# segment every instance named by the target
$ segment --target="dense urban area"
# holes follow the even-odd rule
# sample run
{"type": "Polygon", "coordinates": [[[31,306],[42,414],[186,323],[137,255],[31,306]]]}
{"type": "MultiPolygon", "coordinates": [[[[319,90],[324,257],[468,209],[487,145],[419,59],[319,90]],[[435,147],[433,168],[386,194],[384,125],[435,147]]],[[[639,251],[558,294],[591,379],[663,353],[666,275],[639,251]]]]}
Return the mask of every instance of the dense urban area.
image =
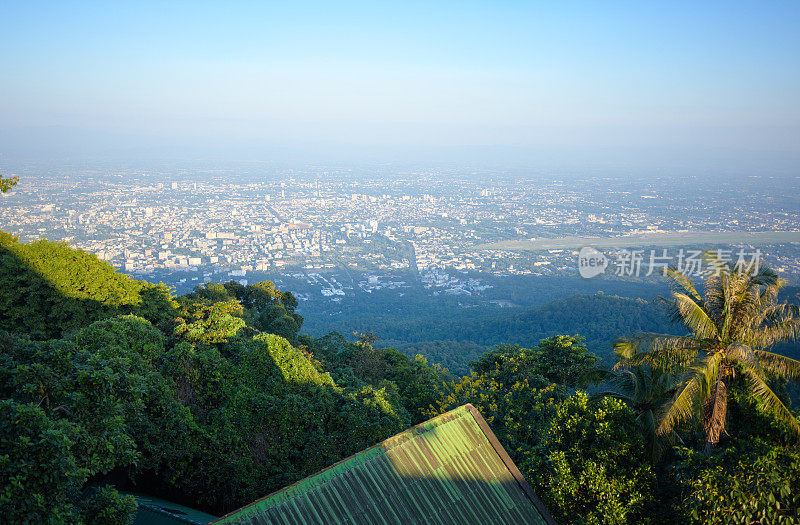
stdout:
{"type": "Polygon", "coordinates": [[[469,295],[492,285],[491,278],[513,275],[577,276],[576,260],[581,246],[590,245],[604,249],[612,260],[607,277],[647,278],[658,274],[653,259],[674,264],[687,252],[715,247],[731,260],[758,257],[793,282],[800,274],[800,205],[797,179],[782,180],[766,177],[703,179],[656,176],[627,178],[507,174],[483,173],[479,170],[414,170],[383,167],[360,170],[328,168],[284,169],[248,165],[215,169],[117,169],[112,175],[95,169],[23,169],[31,172],[13,193],[3,196],[0,223],[23,242],[43,238],[66,241],[138,277],[158,279],[185,290],[199,283],[233,278],[245,284],[255,276],[291,276],[306,283],[311,291],[334,301],[358,288],[365,292],[416,285],[446,293],[469,295]],[[622,268],[621,256],[631,252],[641,260],[641,268],[622,268]]]}

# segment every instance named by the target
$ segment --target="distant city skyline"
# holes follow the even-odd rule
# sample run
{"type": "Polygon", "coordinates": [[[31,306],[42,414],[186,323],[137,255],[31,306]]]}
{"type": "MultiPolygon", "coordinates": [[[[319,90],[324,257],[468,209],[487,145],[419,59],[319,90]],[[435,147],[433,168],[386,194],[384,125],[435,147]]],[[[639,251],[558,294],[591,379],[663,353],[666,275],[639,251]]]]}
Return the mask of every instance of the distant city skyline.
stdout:
{"type": "Polygon", "coordinates": [[[0,6],[0,69],[0,170],[14,159],[94,156],[173,158],[455,162],[539,166],[555,169],[660,170],[716,174],[728,171],[797,175],[800,155],[800,5],[793,2],[678,2],[663,6],[616,3],[449,2],[388,4],[311,2],[276,5],[257,3],[85,3],[31,2],[0,6]]]}

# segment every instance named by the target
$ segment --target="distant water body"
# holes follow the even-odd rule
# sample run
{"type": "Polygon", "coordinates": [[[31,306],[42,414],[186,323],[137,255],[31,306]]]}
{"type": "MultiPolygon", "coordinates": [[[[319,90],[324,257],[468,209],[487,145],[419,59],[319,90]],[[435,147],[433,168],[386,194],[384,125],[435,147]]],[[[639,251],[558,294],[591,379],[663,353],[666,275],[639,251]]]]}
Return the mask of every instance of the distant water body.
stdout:
{"type": "Polygon", "coordinates": [[[675,232],[656,232],[640,233],[610,237],[592,237],[570,236],[555,238],[523,239],[503,241],[477,246],[478,249],[521,251],[530,251],[554,249],[576,249],[585,246],[593,246],[599,248],[626,248],[646,246],[689,246],[698,247],[706,245],[764,245],[790,243],[800,243],[800,231],[777,231],[757,232],[745,231],[703,232],[677,231],[675,232]]]}

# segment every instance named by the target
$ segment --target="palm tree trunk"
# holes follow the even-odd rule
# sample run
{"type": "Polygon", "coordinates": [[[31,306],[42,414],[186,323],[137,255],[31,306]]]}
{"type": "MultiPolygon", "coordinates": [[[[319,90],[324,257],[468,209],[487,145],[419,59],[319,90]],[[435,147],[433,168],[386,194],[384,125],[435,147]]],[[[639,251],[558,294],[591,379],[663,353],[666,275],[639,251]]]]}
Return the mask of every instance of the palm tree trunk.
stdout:
{"type": "Polygon", "coordinates": [[[727,408],[728,394],[728,390],[726,382],[727,374],[721,371],[720,372],[717,380],[710,395],[706,400],[704,404],[704,424],[706,437],[705,450],[705,454],[710,454],[719,442],[722,433],[725,427],[727,408]]]}

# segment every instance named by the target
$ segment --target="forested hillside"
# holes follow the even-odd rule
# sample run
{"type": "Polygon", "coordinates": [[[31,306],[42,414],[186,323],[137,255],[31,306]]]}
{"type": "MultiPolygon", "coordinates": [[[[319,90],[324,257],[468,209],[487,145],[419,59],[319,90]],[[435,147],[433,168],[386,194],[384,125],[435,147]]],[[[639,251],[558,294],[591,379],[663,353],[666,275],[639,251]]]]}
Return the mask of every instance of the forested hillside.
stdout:
{"type": "MultiPolygon", "coordinates": [[[[0,248],[0,397],[0,512],[7,523],[131,523],[137,503],[120,490],[152,494],[220,515],[315,472],[427,418],[468,402],[479,408],[515,462],[561,523],[707,523],[750,522],[758,515],[783,524],[800,518],[800,463],[794,414],[775,418],[775,400],[766,403],[751,395],[745,375],[730,379],[729,424],[714,454],[701,454],[704,432],[699,420],[688,418],[665,436],[656,433],[652,422],[681,388],[682,368],[651,368],[619,353],[621,369],[608,370],[574,332],[586,331],[595,346],[628,333],[632,324],[648,330],[666,327],[661,307],[649,302],[603,295],[576,296],[498,319],[465,322],[463,347],[471,349],[472,370],[464,377],[453,376],[437,364],[438,359],[376,347],[376,334],[357,325],[355,342],[335,332],[316,338],[305,335],[294,295],[267,282],[207,284],[182,297],[174,297],[167,288],[123,277],[92,255],[44,241],[24,246],[3,233],[0,248]],[[590,397],[580,389],[591,385],[608,393],[590,397]]],[[[795,374],[793,364],[762,375],[777,397],[789,404],[784,376],[795,374]]],[[[447,344],[422,343],[422,347],[464,362],[447,344]]],[[[434,330],[436,319],[420,321],[434,330]]],[[[459,319],[439,319],[458,327],[459,319]]]]}
{"type": "Polygon", "coordinates": [[[585,338],[588,349],[610,364],[614,341],[622,334],[640,331],[667,333],[681,333],[681,328],[670,324],[664,307],[655,300],[648,301],[602,294],[572,296],[556,300],[545,305],[511,313],[505,311],[481,318],[462,318],[457,316],[436,320],[427,318],[393,325],[382,324],[379,335],[386,334],[383,343],[409,353],[421,353],[458,374],[468,373],[469,363],[496,344],[509,343],[533,347],[542,339],[559,334],[579,334],[585,338]],[[454,341],[446,339],[457,333],[460,340],[454,341]]]}
{"type": "Polygon", "coordinates": [[[112,266],[93,255],[80,250],[74,250],[64,243],[55,243],[44,240],[29,244],[19,243],[10,235],[0,230],[0,329],[22,332],[35,339],[52,338],[85,326],[98,319],[126,313],[139,315],[157,324],[171,318],[175,303],[166,286],[152,284],[132,279],[126,275],[116,272],[112,266]]]}
{"type": "MultiPolygon", "coordinates": [[[[371,326],[366,320],[354,318],[353,329],[372,330],[379,338],[378,345],[397,349],[411,356],[419,353],[447,368],[455,374],[462,375],[469,373],[469,364],[496,345],[506,343],[534,347],[541,339],[560,334],[578,334],[585,338],[585,343],[591,352],[601,357],[605,364],[610,365],[614,363],[613,346],[618,337],[638,332],[681,334],[685,332],[684,328],[670,321],[666,307],[657,296],[647,300],[633,296],[625,297],[598,292],[590,295],[578,294],[560,298],[544,304],[523,309],[514,308],[472,309],[466,311],[453,308],[459,315],[435,315],[431,311],[417,317],[401,314],[379,316],[371,326]]],[[[782,354],[800,359],[800,343],[782,343],[777,347],[782,354]]],[[[781,291],[780,300],[798,303],[799,287],[787,286],[781,291]]],[[[651,288],[628,286],[631,293],[647,291],[651,288]]]]}
{"type": "MultiPolygon", "coordinates": [[[[1,507],[6,521],[38,523],[44,520],[114,522],[131,509],[132,500],[119,496],[113,487],[159,494],[220,515],[325,467],[419,421],[440,376],[434,370],[399,353],[379,357],[377,367],[365,360],[341,373],[332,365],[337,381],[296,337],[303,319],[294,313],[295,299],[266,283],[245,287],[235,284],[206,286],[184,297],[173,298],[166,288],[129,279],[89,254],[44,241],[24,246],[5,236],[0,259],[4,307],[0,313],[0,392],[0,437],[3,445],[0,459],[1,507]],[[361,379],[365,374],[374,380],[374,385],[361,379]]],[[[338,367],[360,359],[360,346],[342,340],[335,356],[338,367]]]]}

